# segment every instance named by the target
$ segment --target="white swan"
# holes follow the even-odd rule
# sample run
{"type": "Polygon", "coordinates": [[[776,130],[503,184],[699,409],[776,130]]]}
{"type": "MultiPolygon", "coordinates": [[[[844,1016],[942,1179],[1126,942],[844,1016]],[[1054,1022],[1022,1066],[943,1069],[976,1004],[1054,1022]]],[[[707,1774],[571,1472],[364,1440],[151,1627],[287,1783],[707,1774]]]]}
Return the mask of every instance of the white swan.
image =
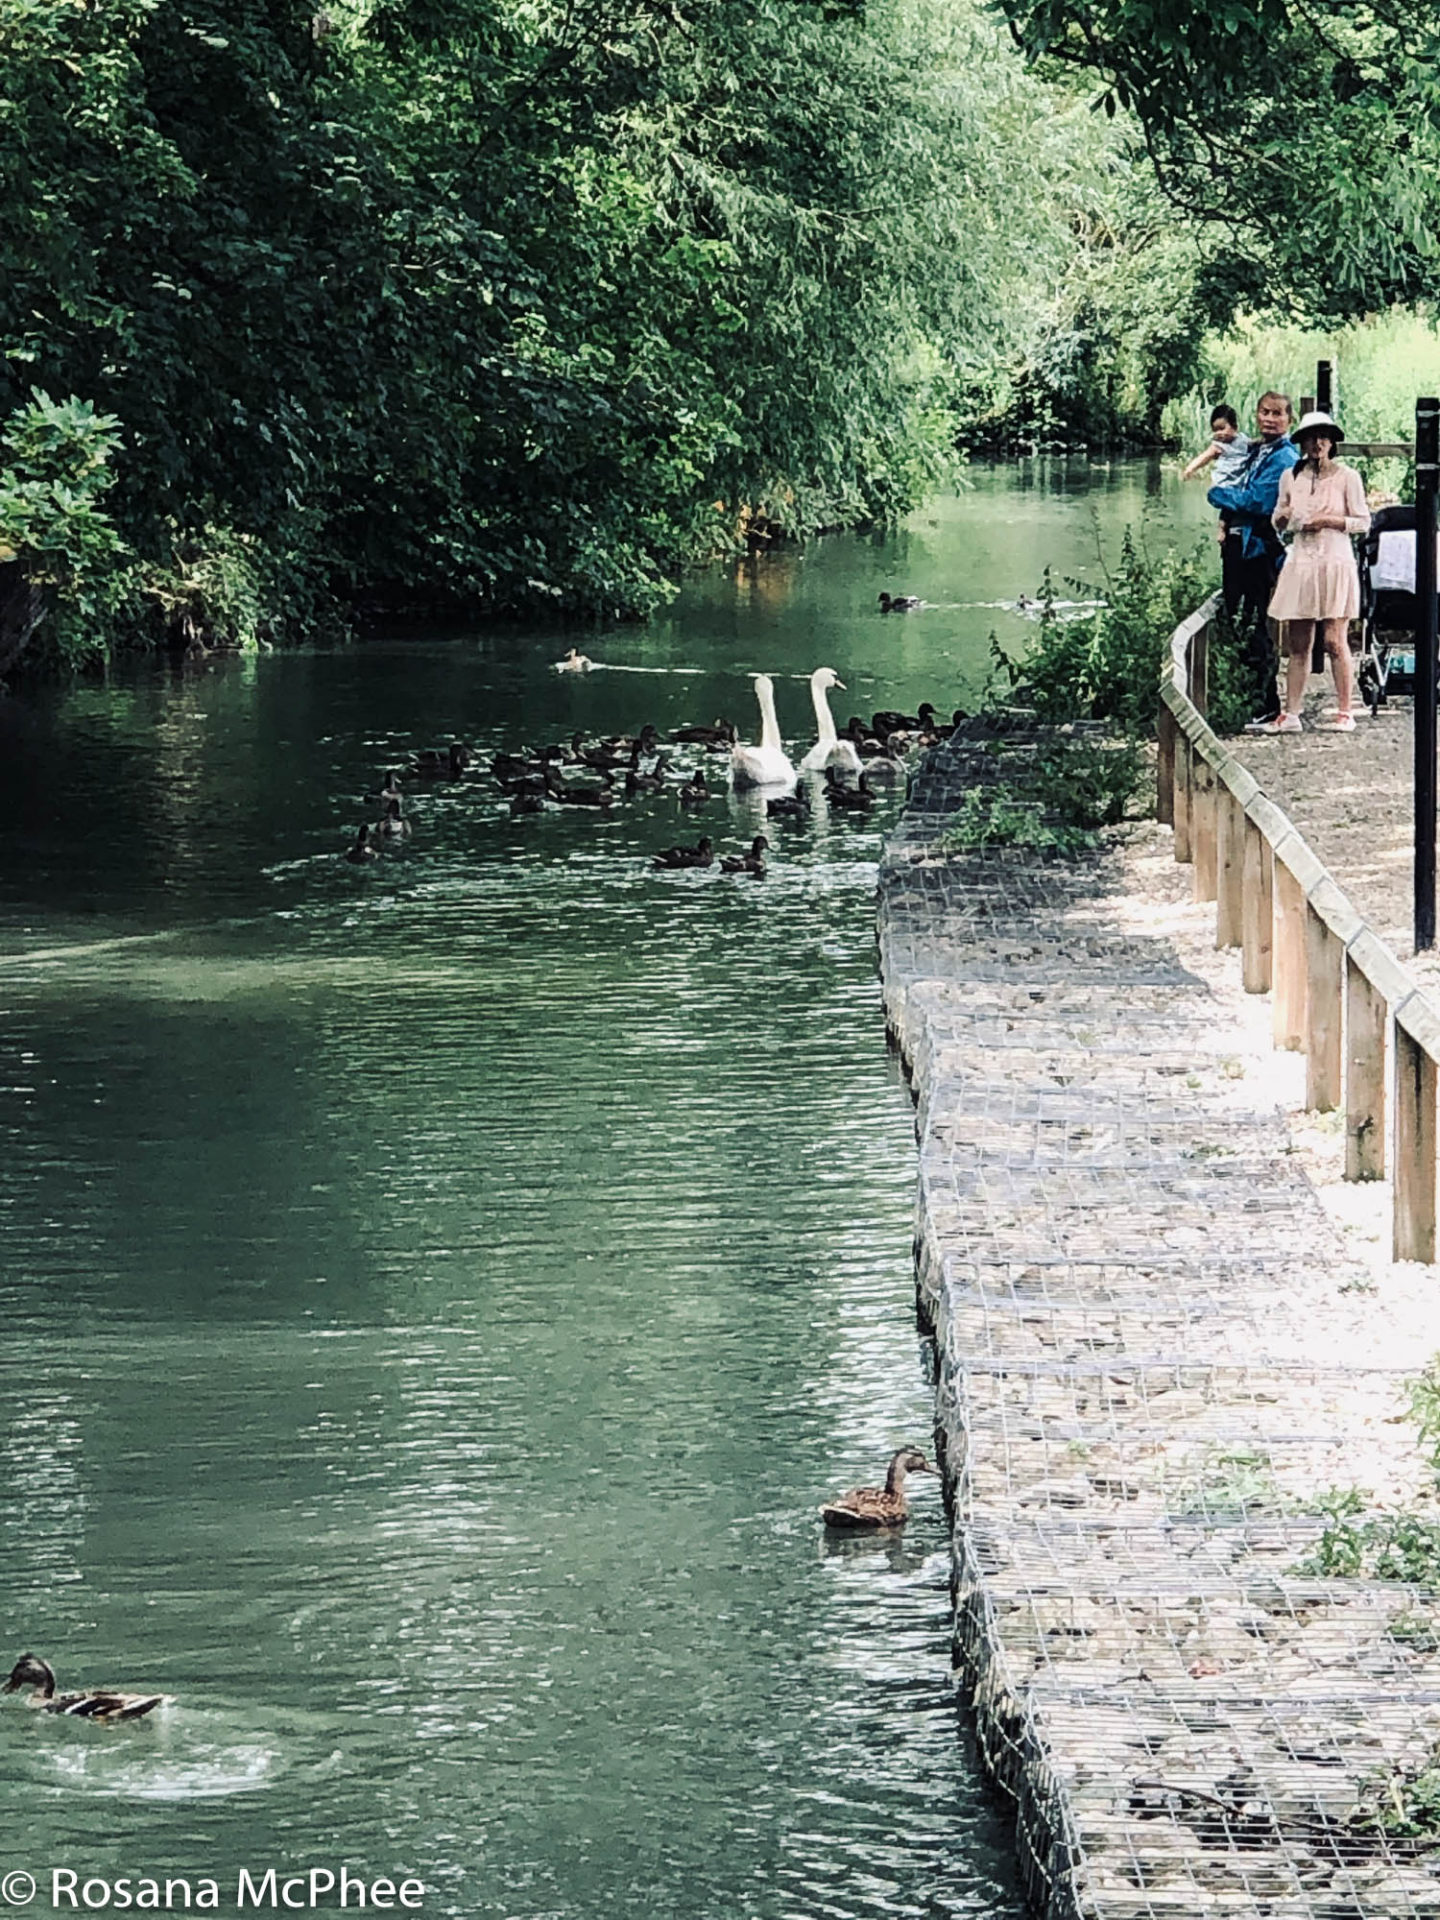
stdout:
{"type": "Polygon", "coordinates": [[[829,766],[856,773],[860,771],[863,763],[853,741],[839,739],[827,698],[828,688],[844,689],[844,685],[830,667],[820,667],[810,676],[810,690],[816,718],[818,735],[817,743],[803,758],[800,765],[802,771],[819,771],[829,766]]]}
{"type": "Polygon", "coordinates": [[[758,674],[753,676],[762,723],[760,744],[756,747],[738,744],[732,748],[732,780],[737,789],[793,783],[796,777],[794,767],[783,750],[775,708],[773,682],[768,675],[758,674]]]}

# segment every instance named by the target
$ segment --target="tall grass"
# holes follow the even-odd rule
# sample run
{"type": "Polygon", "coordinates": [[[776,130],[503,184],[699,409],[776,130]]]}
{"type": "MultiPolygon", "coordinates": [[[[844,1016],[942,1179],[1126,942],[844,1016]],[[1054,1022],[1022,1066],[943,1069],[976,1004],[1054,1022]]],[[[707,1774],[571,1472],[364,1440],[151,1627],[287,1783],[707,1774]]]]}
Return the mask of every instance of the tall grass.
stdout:
{"type": "Polygon", "coordinates": [[[1209,442],[1209,409],[1222,399],[1236,408],[1243,428],[1250,429],[1258,396],[1271,386],[1289,392],[1296,400],[1314,391],[1317,359],[1330,358],[1335,367],[1333,412],[1352,439],[1406,442],[1413,438],[1415,397],[1440,392],[1440,329],[1428,314],[1395,310],[1327,333],[1265,321],[1242,321],[1225,334],[1208,336],[1202,348],[1203,377],[1189,393],[1168,403],[1163,416],[1163,431],[1191,451],[1209,442]]]}

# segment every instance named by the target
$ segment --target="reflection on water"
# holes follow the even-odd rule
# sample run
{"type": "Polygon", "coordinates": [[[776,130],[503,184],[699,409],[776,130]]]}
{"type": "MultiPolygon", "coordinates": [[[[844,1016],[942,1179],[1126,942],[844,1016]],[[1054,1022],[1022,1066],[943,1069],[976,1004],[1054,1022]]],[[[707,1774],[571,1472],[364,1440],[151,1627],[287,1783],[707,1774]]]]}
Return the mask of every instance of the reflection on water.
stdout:
{"type": "MultiPolygon", "coordinates": [[[[803,749],[814,729],[800,675],[834,664],[857,709],[953,705],[982,667],[993,608],[873,615],[879,584],[958,603],[1015,597],[1038,586],[1042,505],[1080,560],[1089,510],[1071,493],[1021,491],[993,476],[890,541],[839,541],[696,584],[656,627],[585,642],[623,672],[555,676],[565,636],[490,635],[126,675],[1,707],[0,1198],[7,1256],[0,1280],[4,1610],[11,1651],[43,1654],[67,1683],[167,1689],[177,1704],[135,1727],[80,1727],[4,1702],[1,1807],[19,1867],[233,1876],[239,1864],[330,1863],[427,1882],[426,1912],[492,1916],[1013,1915],[1007,1842],[959,1740],[949,1681],[943,1515],[927,1486],[903,1538],[826,1541],[815,1508],[929,1431],[908,1274],[914,1149],[908,1105],[884,1053],[873,970],[873,864],[892,808],[776,830],[765,882],[650,872],[654,848],[708,830],[727,851],[757,830],[757,805],[727,797],[688,819],[658,798],[597,818],[513,819],[484,776],[414,795],[415,839],[367,871],[338,860],[380,768],[457,733],[487,749],[731,714],[752,725],[751,668],[774,671],[786,740],[803,749]]],[[[1099,497],[1113,528],[1145,491],[1136,477],[1099,497]]]]}

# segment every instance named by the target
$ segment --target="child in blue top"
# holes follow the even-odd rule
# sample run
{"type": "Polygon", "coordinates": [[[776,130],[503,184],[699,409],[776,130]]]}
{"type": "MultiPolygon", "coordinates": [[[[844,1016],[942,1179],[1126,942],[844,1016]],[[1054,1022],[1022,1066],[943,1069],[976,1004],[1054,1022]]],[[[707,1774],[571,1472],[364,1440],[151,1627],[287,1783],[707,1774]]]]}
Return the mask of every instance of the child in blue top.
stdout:
{"type": "Polygon", "coordinates": [[[1215,463],[1212,485],[1233,485],[1239,477],[1253,443],[1238,427],[1237,414],[1231,406],[1220,404],[1213,409],[1210,422],[1213,442],[1184,468],[1181,475],[1183,481],[1197,476],[1207,464],[1215,463]]]}

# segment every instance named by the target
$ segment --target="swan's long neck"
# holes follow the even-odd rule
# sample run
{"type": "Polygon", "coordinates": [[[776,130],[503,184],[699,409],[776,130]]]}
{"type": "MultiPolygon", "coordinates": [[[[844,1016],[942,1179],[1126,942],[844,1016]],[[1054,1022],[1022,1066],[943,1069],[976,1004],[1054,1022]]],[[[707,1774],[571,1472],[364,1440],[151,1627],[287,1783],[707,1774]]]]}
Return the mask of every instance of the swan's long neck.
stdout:
{"type": "Polygon", "coordinates": [[[811,679],[811,693],[818,731],[818,744],[828,749],[834,747],[839,740],[826,693],[817,676],[811,679]]]}
{"type": "Polygon", "coordinates": [[[763,751],[776,752],[783,751],[774,698],[773,685],[767,676],[756,680],[756,692],[761,711],[762,723],[760,746],[763,751]]]}

